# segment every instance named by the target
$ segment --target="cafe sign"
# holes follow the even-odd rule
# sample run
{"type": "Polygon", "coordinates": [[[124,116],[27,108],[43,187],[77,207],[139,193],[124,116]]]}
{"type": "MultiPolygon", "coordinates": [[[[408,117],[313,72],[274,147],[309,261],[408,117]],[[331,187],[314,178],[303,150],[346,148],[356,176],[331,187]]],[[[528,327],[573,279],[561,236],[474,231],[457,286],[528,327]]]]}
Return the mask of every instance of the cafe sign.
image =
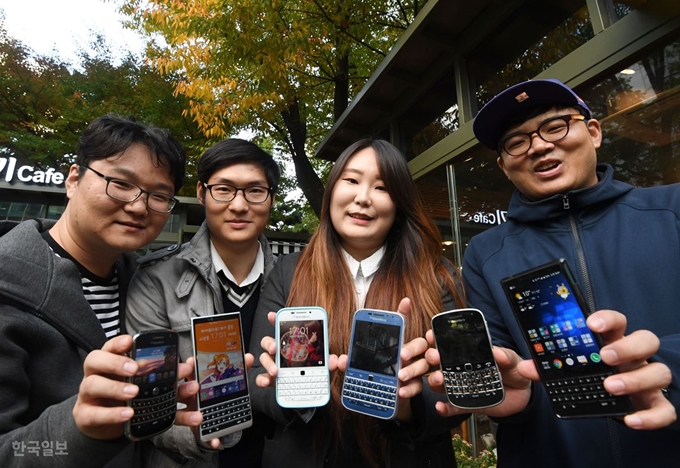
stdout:
{"type": "Polygon", "coordinates": [[[0,177],[4,176],[5,182],[11,182],[15,179],[23,183],[44,186],[52,185],[53,186],[59,186],[63,185],[64,179],[64,173],[56,172],[54,168],[48,168],[44,170],[37,169],[32,166],[27,165],[21,166],[17,168],[17,160],[13,157],[7,158],[0,158],[0,177]]]}

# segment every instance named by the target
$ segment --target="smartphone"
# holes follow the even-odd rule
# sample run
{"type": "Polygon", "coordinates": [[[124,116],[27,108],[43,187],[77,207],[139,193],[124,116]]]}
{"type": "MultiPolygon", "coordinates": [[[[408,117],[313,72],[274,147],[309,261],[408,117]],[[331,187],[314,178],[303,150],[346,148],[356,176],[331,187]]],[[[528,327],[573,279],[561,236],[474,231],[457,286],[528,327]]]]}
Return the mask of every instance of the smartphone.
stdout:
{"type": "Polygon", "coordinates": [[[617,373],[617,369],[602,362],[599,352],[604,343],[601,337],[586,326],[586,318],[592,312],[583,297],[576,281],[563,258],[502,280],[502,284],[537,368],[553,409],[559,418],[566,418],[625,415],[634,409],[628,396],[615,396],[608,393],[603,386],[604,378],[617,373]]]}
{"type": "Polygon", "coordinates": [[[240,312],[233,312],[208,316],[192,317],[192,339],[195,362],[195,374],[200,386],[197,398],[198,409],[203,415],[203,421],[199,427],[199,436],[201,441],[208,441],[252,426],[252,412],[248,384],[240,312]]]}
{"type": "Polygon", "coordinates": [[[405,323],[402,315],[396,312],[367,309],[361,309],[354,312],[348,357],[348,366],[344,377],[341,400],[344,408],[381,419],[392,419],[397,416],[398,398],[397,393],[399,385],[397,374],[401,365],[400,353],[403,342],[403,336],[405,323]]]}
{"type": "Polygon", "coordinates": [[[449,402],[455,406],[467,409],[485,408],[497,405],[504,400],[504,392],[500,372],[493,355],[490,335],[482,312],[476,309],[467,308],[448,311],[435,315],[431,321],[436,347],[440,356],[440,364],[444,379],[445,389],[449,402]]]}
{"type": "Polygon", "coordinates": [[[128,378],[128,382],[135,384],[139,387],[139,394],[126,404],[135,410],[133,417],[124,423],[124,433],[130,440],[137,441],[160,434],[168,429],[173,425],[177,408],[178,334],[173,330],[160,329],[156,330],[143,331],[134,335],[130,357],[138,363],[138,370],[136,374],[128,378]]]}
{"type": "Polygon", "coordinates": [[[276,314],[275,328],[277,348],[276,363],[278,370],[276,381],[276,401],[282,408],[303,408],[326,406],[330,399],[330,385],[328,327],[327,313],[323,308],[310,306],[282,308],[276,314]]]}

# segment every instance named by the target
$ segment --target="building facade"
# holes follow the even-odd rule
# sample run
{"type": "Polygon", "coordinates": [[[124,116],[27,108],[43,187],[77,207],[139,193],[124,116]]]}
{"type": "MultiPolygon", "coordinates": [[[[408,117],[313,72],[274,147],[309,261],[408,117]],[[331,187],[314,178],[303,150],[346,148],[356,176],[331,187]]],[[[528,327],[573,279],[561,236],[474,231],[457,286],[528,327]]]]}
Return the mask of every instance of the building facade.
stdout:
{"type": "MultiPolygon", "coordinates": [[[[680,3],[676,0],[525,0],[491,1],[429,0],[420,14],[321,143],[316,156],[333,161],[348,144],[366,135],[389,139],[407,155],[411,171],[444,238],[443,252],[459,266],[469,238],[505,221],[507,206],[514,188],[496,164],[497,154],[481,146],[473,136],[472,123],[477,111],[496,94],[514,83],[535,78],[556,78],[571,86],[588,104],[602,125],[604,141],[597,158],[614,166],[615,178],[639,187],[680,183],[680,3]]],[[[491,444],[489,421],[476,419],[476,436],[471,438],[478,450],[491,444]]]]}
{"type": "MultiPolygon", "coordinates": [[[[22,165],[13,157],[0,157],[0,221],[7,220],[21,221],[33,218],[58,219],[64,211],[67,201],[64,181],[67,175],[52,168],[40,169],[30,165],[22,165]]],[[[161,233],[154,242],[139,250],[138,254],[144,254],[172,244],[186,242],[191,239],[205,219],[204,209],[195,197],[177,196],[178,201],[161,233]]],[[[305,244],[307,234],[266,231],[274,254],[284,254],[300,250],[305,244]]]]}

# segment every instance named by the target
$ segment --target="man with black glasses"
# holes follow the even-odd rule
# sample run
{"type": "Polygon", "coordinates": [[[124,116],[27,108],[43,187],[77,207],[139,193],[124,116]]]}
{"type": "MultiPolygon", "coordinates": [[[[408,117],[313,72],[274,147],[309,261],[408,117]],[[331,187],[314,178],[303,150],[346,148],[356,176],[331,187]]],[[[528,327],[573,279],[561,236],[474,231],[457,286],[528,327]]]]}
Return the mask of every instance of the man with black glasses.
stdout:
{"type": "MultiPolygon", "coordinates": [[[[677,464],[680,352],[680,287],[680,187],[676,185],[638,189],[614,179],[612,167],[597,163],[596,154],[603,141],[601,126],[588,107],[573,90],[556,80],[532,80],[510,87],[489,101],[476,116],[473,128],[479,142],[498,153],[497,164],[516,188],[508,209],[508,221],[472,238],[465,253],[462,271],[469,305],[485,313],[496,348],[495,353],[506,383],[506,399],[500,406],[480,411],[498,418],[498,467],[556,466],[615,467],[668,466],[677,464]],[[613,395],[630,395],[635,410],[622,418],[557,419],[542,386],[530,383],[538,380],[538,374],[501,285],[501,279],[561,258],[565,258],[596,311],[587,319],[587,327],[601,334],[606,344],[592,360],[618,367],[620,372],[604,379],[604,388],[613,395]]],[[[442,375],[438,371],[430,377],[429,384],[441,389],[442,375]]],[[[436,349],[428,350],[429,364],[439,363],[436,349]]],[[[453,415],[459,411],[441,404],[440,412],[453,415]]]]}
{"type": "MultiPolygon", "coordinates": [[[[133,411],[124,404],[140,391],[136,385],[127,384],[124,379],[136,373],[137,363],[124,355],[131,349],[131,336],[125,334],[124,308],[127,285],[136,265],[133,252],[154,240],[163,228],[175,203],[174,194],[182,186],[185,159],[183,147],[164,129],[145,126],[130,120],[109,115],[95,120],[81,136],[75,162],[71,167],[65,182],[68,205],[58,221],[38,220],[0,223],[0,412],[0,466],[133,466],[133,445],[123,435],[123,423],[132,417],[133,411]]],[[[180,387],[182,397],[197,393],[198,385],[193,383],[180,387]]],[[[177,423],[189,423],[192,416],[200,421],[199,413],[179,413],[177,423]]],[[[181,379],[191,374],[191,365],[180,366],[181,379]]]]}
{"type": "MultiPolygon", "coordinates": [[[[133,330],[163,327],[176,329],[180,335],[180,358],[184,360],[193,355],[191,339],[191,316],[240,311],[246,350],[249,346],[253,318],[261,289],[275,261],[264,233],[275,198],[280,172],[272,156],[251,142],[239,139],[228,139],[214,145],[203,154],[198,165],[197,198],[205,208],[206,220],[191,241],[180,246],[173,246],[145,257],[130,286],[127,307],[128,327],[133,330]]],[[[253,416],[253,426],[237,436],[229,436],[219,445],[215,439],[210,445],[201,443],[188,427],[176,427],[154,439],[156,450],[146,443],[145,460],[153,465],[218,466],[217,451],[240,440],[234,447],[222,452],[227,466],[255,467],[260,465],[265,433],[275,426],[266,416],[258,413],[253,416]]]]}

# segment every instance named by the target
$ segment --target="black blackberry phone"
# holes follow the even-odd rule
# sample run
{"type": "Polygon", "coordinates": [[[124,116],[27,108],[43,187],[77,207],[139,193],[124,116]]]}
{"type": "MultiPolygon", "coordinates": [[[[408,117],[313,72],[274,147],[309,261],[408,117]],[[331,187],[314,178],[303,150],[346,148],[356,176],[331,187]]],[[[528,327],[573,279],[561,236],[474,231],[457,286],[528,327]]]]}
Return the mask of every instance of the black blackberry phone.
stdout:
{"type": "Polygon", "coordinates": [[[450,403],[457,407],[469,409],[485,408],[497,405],[504,400],[504,392],[500,372],[493,355],[491,340],[482,311],[468,308],[448,311],[435,315],[431,320],[436,346],[440,356],[440,364],[443,375],[447,397],[450,403]]]}
{"type": "Polygon", "coordinates": [[[140,440],[160,434],[168,429],[173,425],[177,408],[178,338],[178,334],[173,330],[162,329],[156,330],[143,331],[134,335],[130,357],[136,361],[139,367],[136,374],[128,378],[129,382],[139,386],[139,395],[126,403],[135,410],[133,417],[124,424],[124,432],[127,437],[134,441],[140,440]]]}
{"type": "Polygon", "coordinates": [[[555,261],[504,279],[501,282],[539,372],[553,410],[559,418],[593,417],[598,416],[622,416],[634,410],[629,397],[611,395],[603,388],[603,381],[609,376],[618,372],[616,368],[601,362],[600,350],[604,343],[600,335],[590,330],[586,324],[586,317],[592,313],[585,301],[575,280],[564,259],[555,261]]]}

